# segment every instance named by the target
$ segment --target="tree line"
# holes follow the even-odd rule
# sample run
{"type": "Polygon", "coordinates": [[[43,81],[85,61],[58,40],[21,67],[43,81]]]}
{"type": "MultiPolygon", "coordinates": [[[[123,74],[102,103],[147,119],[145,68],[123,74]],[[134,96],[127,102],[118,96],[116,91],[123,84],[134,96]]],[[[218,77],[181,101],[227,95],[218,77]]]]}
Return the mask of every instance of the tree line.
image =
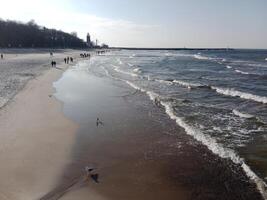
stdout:
{"type": "Polygon", "coordinates": [[[77,34],[70,34],[59,30],[51,29],[37,25],[33,20],[27,23],[23,23],[14,21],[6,20],[0,20],[0,48],[84,48],[88,45],[81,39],[77,37],[77,34]]]}

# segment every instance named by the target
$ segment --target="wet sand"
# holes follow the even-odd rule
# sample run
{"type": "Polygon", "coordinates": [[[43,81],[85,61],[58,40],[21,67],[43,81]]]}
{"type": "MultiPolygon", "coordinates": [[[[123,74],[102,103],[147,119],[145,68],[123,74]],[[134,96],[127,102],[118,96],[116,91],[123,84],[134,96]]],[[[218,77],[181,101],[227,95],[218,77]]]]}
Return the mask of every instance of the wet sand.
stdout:
{"type": "Polygon", "coordinates": [[[229,160],[219,158],[213,154],[205,147],[184,133],[183,129],[179,128],[176,123],[168,118],[163,109],[152,104],[146,95],[139,91],[135,91],[119,82],[109,80],[103,77],[98,77],[91,75],[87,78],[83,78],[81,74],[68,73],[58,84],[59,93],[56,95],[64,101],[64,113],[80,125],[72,150],[72,162],[65,169],[61,179],[56,187],[41,199],[88,199],[88,194],[95,194],[97,199],[110,199],[118,200],[128,199],[132,200],[137,199],[159,199],[206,199],[263,199],[257,190],[255,184],[250,181],[242,170],[240,166],[235,165],[229,160]],[[96,168],[94,172],[99,174],[99,183],[95,183],[92,179],[84,179],[86,165],[96,168]],[[104,121],[104,126],[96,126],[96,117],[104,121]],[[72,93],[72,98],[67,98],[72,93]]]}

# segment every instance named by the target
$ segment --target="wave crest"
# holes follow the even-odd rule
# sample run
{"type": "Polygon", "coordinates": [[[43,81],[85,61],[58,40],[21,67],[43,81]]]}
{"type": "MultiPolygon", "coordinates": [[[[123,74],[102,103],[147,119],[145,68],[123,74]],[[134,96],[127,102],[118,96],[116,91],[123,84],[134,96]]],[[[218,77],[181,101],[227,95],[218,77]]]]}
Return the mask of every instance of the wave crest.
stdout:
{"type": "Polygon", "coordinates": [[[132,73],[121,70],[118,66],[112,65],[115,71],[119,72],[120,73],[135,77],[136,77],[139,75],[132,73]]]}
{"type": "Polygon", "coordinates": [[[142,73],[142,70],[140,68],[137,68],[133,69],[134,74],[135,73],[140,73],[138,74],[142,73]]]}
{"type": "Polygon", "coordinates": [[[246,75],[250,75],[248,74],[250,73],[242,71],[238,70],[235,70],[235,72],[246,75]]]}
{"type": "Polygon", "coordinates": [[[238,91],[233,89],[225,88],[216,87],[212,86],[211,88],[216,91],[216,92],[227,96],[238,97],[242,98],[243,99],[251,100],[261,103],[267,104],[267,97],[261,96],[256,95],[248,93],[238,91]]]}
{"type": "Polygon", "coordinates": [[[235,115],[240,117],[243,118],[249,119],[254,118],[254,116],[246,113],[243,113],[235,109],[234,108],[233,112],[235,115]]]}

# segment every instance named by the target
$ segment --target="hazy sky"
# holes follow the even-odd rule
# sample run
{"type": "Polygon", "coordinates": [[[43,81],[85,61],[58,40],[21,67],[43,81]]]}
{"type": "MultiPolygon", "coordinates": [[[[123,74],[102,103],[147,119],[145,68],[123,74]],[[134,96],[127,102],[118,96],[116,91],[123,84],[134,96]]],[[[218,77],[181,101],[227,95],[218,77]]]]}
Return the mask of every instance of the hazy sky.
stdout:
{"type": "Polygon", "coordinates": [[[60,29],[67,32],[78,31],[78,36],[84,39],[87,32],[91,33],[92,37],[113,46],[159,47],[220,47],[247,48],[267,48],[267,0],[0,0],[0,18],[7,19],[12,19],[26,22],[33,19],[39,24],[51,28],[60,29]]]}

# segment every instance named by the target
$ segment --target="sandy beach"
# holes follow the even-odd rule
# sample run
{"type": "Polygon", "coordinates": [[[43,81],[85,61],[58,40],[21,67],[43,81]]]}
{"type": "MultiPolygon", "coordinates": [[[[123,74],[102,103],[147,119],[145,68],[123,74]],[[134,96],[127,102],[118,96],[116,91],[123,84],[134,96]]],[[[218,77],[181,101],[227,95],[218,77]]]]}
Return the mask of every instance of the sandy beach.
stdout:
{"type": "Polygon", "coordinates": [[[42,74],[29,81],[22,91],[17,94],[9,104],[2,109],[0,117],[1,141],[0,199],[59,199],[68,200],[75,199],[116,200],[179,199],[262,199],[254,183],[250,181],[240,166],[234,164],[229,160],[220,158],[212,153],[203,145],[184,133],[184,130],[167,117],[162,107],[152,104],[147,96],[140,91],[132,89],[119,81],[105,77],[99,72],[93,73],[84,68],[88,62],[82,60],[77,66],[64,72],[69,66],[65,65],[58,65],[62,70],[54,69],[44,70],[42,74]],[[98,183],[85,176],[85,166],[93,167],[93,172],[99,175],[98,183]],[[95,118],[99,118],[104,123],[97,126],[95,118]]]}
{"type": "MultiPolygon", "coordinates": [[[[26,84],[24,88],[1,109],[0,122],[0,127],[1,131],[0,138],[1,142],[0,149],[0,157],[1,161],[0,174],[0,199],[38,199],[50,189],[54,187],[57,177],[61,175],[62,168],[70,162],[70,154],[73,141],[78,125],[66,118],[62,113],[62,104],[53,97],[54,90],[52,82],[58,79],[62,73],[69,66],[61,64],[57,68],[50,69],[50,56],[46,53],[35,53],[19,54],[13,52],[13,54],[6,54],[4,59],[0,64],[2,71],[5,66],[10,66],[18,68],[22,68],[27,65],[32,74],[30,78],[29,82],[22,82],[12,95],[26,84]]],[[[64,56],[73,55],[78,58],[77,51],[69,51],[53,56],[59,62],[64,56]]],[[[21,73],[21,69],[14,73],[21,73]]]]}

